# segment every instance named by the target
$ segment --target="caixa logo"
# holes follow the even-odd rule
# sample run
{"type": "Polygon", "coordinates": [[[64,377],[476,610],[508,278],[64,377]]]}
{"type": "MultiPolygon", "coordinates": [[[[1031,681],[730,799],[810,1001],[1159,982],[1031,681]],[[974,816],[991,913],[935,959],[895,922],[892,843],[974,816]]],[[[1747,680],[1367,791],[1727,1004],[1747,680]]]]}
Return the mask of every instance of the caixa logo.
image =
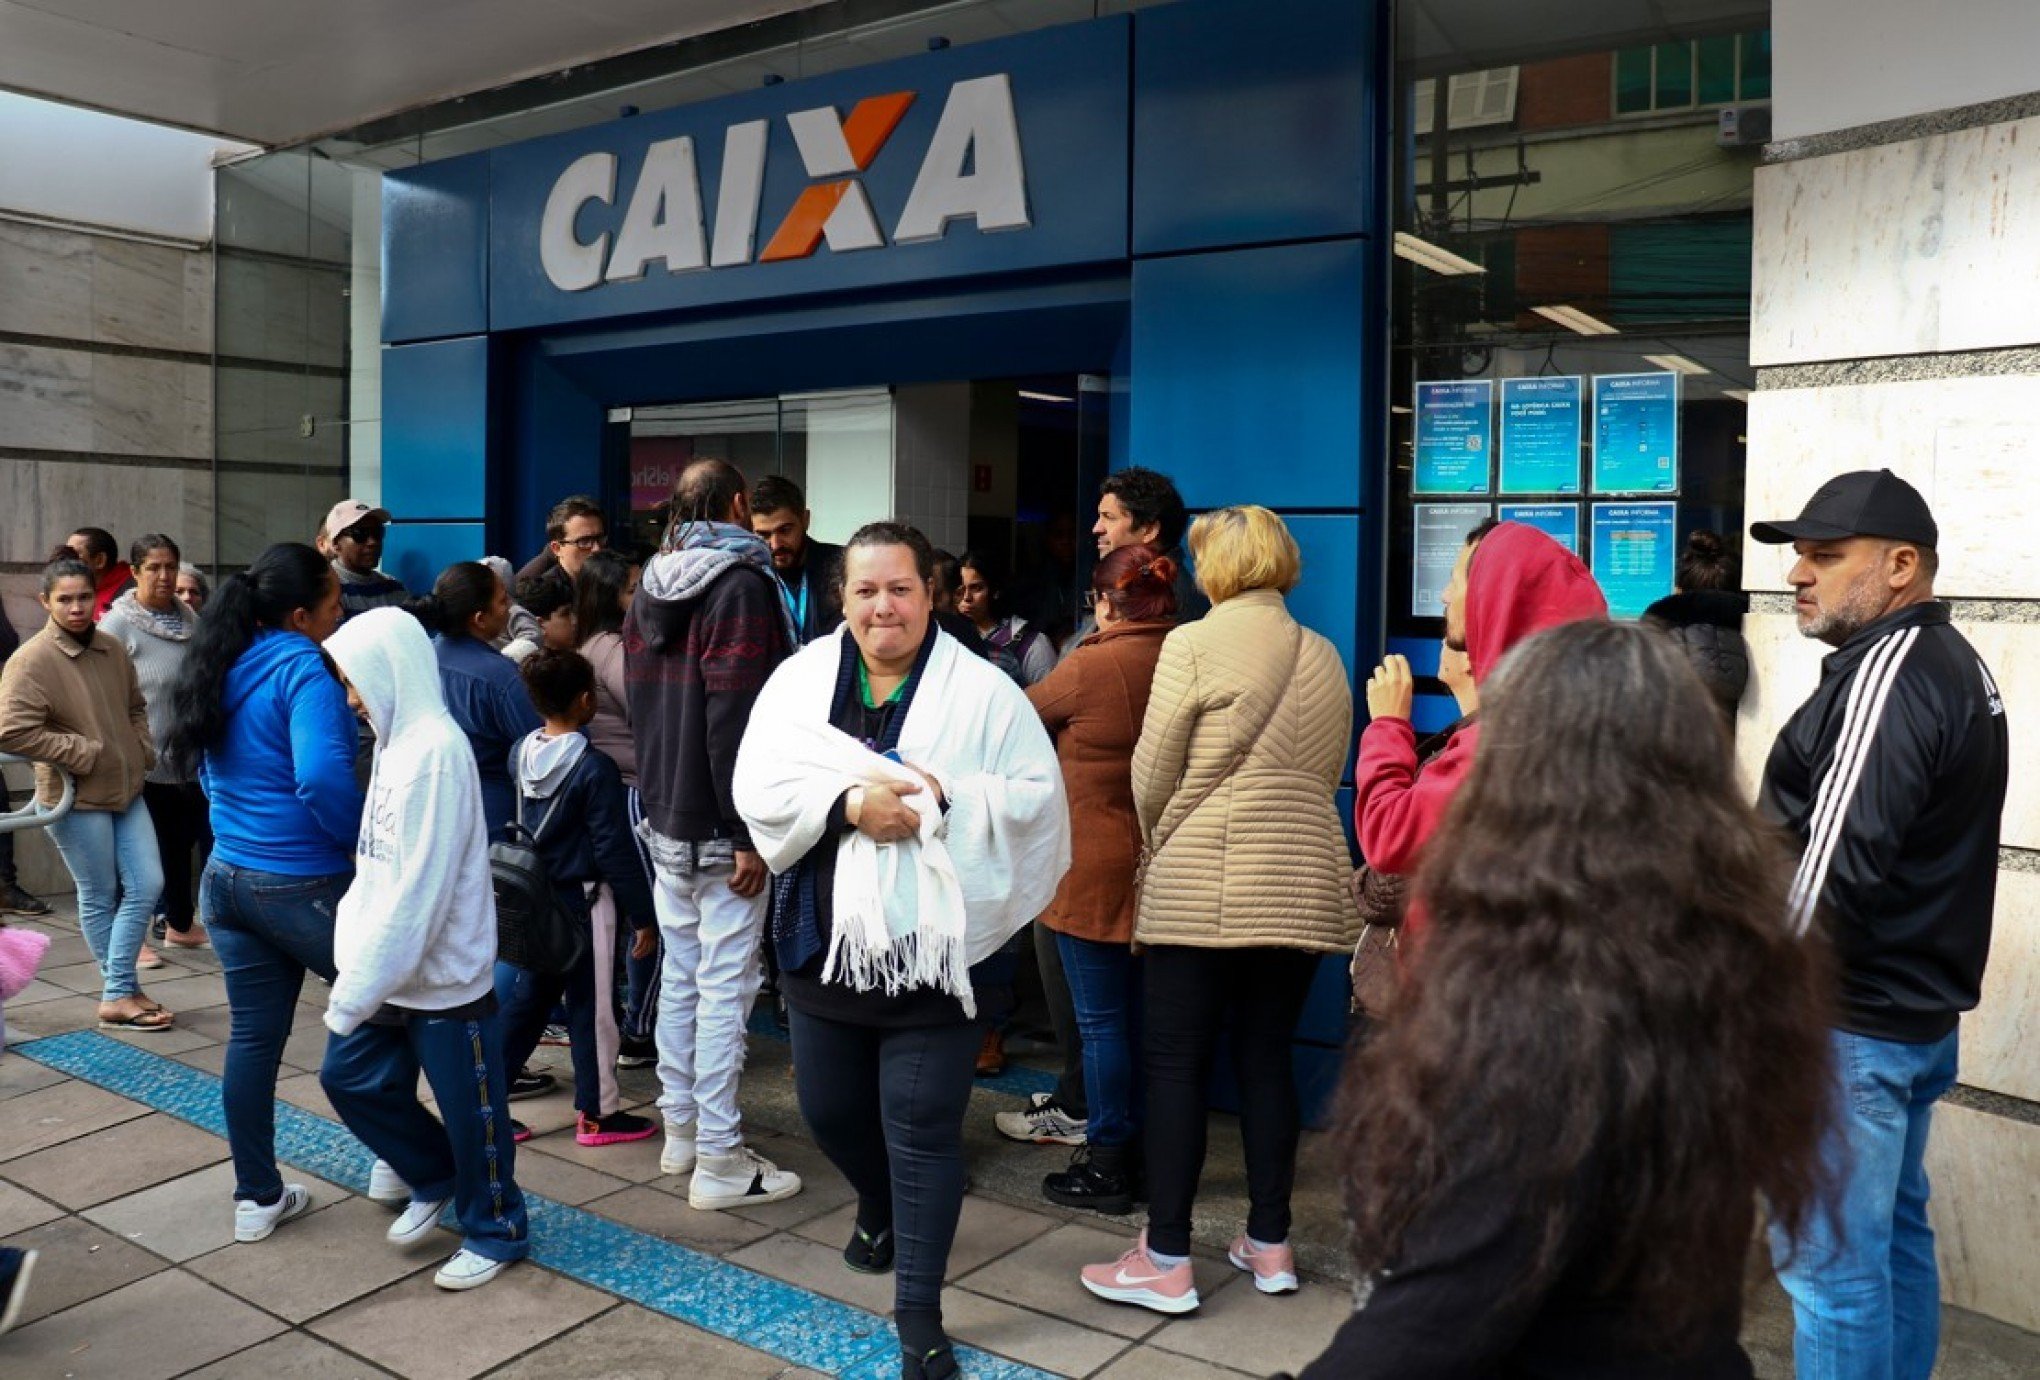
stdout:
{"type": "Polygon", "coordinates": [[[609,232],[581,240],[575,225],[588,202],[615,205],[618,156],[604,151],[585,155],[565,168],[548,195],[541,226],[541,260],[546,276],[558,290],[573,292],[643,278],[656,262],[669,273],[805,258],[825,241],[832,254],[941,239],[952,221],[970,217],[980,231],[1024,229],[1030,225],[1021,147],[1008,76],[1001,74],[957,82],[951,89],[907,200],[888,241],[861,181],[918,95],[904,91],[863,99],[843,118],[832,106],[793,112],[784,117],[810,180],[760,251],[756,251],[768,139],[767,119],[734,124],[725,130],[712,240],[704,232],[703,197],[691,135],[650,143],[612,246],[609,232]]]}

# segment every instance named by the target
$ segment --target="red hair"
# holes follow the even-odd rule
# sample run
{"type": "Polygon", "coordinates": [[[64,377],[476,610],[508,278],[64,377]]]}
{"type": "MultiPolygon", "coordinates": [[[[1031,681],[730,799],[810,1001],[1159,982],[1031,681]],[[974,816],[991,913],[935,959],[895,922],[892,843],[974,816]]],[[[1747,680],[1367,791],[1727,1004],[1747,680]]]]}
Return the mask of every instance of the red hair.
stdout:
{"type": "Polygon", "coordinates": [[[1109,601],[1118,617],[1132,622],[1172,621],[1178,608],[1173,584],[1179,567],[1155,545],[1145,543],[1116,548],[1101,559],[1093,573],[1092,590],[1109,601]]]}

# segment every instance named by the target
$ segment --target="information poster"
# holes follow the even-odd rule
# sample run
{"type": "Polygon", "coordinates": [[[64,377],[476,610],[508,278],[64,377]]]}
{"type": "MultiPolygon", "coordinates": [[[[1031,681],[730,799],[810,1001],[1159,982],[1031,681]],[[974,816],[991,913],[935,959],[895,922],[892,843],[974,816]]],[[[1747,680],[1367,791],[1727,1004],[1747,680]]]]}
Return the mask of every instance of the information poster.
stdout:
{"type": "Polygon", "coordinates": [[[1593,490],[1597,494],[1675,493],[1678,488],[1678,374],[1671,372],[1594,376],[1593,490]]]}
{"type": "Polygon", "coordinates": [[[1581,491],[1582,380],[1578,375],[1503,379],[1500,388],[1500,494],[1575,494],[1581,491]]]}
{"type": "Polygon", "coordinates": [[[1490,490],[1493,384],[1490,379],[1416,384],[1415,400],[1415,451],[1413,492],[1419,494],[1487,494],[1490,490]]]}
{"type": "Polygon", "coordinates": [[[1649,605],[1673,592],[1676,545],[1676,502],[1640,502],[1636,503],[1597,503],[1592,506],[1592,542],[1591,569],[1609,602],[1611,618],[1638,619],[1649,605]]]}
{"type": "Polygon", "coordinates": [[[1501,521],[1520,523],[1544,532],[1576,555],[1580,555],[1580,505],[1571,503],[1559,504],[1505,504],[1499,506],[1498,516],[1501,521]]]}
{"type": "Polygon", "coordinates": [[[1494,514],[1490,506],[1483,503],[1415,504],[1415,537],[1413,550],[1412,615],[1422,617],[1442,617],[1442,598],[1468,534],[1494,514]]]}

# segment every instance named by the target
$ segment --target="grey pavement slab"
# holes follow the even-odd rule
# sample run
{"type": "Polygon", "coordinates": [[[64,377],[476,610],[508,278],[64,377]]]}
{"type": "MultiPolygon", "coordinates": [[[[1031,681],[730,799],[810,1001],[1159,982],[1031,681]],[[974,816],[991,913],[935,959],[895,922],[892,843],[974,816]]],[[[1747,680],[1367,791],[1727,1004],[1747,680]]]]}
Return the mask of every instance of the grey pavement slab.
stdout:
{"type": "MultiPolygon", "coordinates": [[[[225,1162],[95,1207],[83,1216],[131,1242],[179,1263],[233,1243],[235,1177],[232,1163],[225,1162]]],[[[313,1209],[332,1206],[350,1196],[343,1188],[285,1168],[285,1181],[304,1184],[313,1197],[313,1209]]],[[[247,1244],[256,1250],[278,1239],[274,1235],[265,1242],[247,1244]]]]}
{"type": "Polygon", "coordinates": [[[527,1263],[519,1263],[481,1289],[451,1294],[432,1285],[430,1273],[423,1271],[308,1325],[312,1333],[414,1380],[468,1380],[531,1350],[615,1304],[614,1298],[527,1263]]]}
{"type": "Polygon", "coordinates": [[[1197,1312],[1168,1322],[1147,1340],[1152,1347],[1262,1375],[1300,1370],[1320,1353],[1352,1311],[1352,1291],[1342,1286],[1307,1283],[1297,1294],[1263,1295],[1227,1263],[1198,1259],[1196,1263],[1202,1304],[1197,1312]],[[1236,1276],[1217,1290],[1206,1290],[1207,1267],[1236,1276]]]}
{"type": "Polygon", "coordinates": [[[182,1380],[366,1380],[370,1377],[385,1377],[392,1374],[302,1332],[286,1333],[187,1374],[182,1380]]]}
{"type": "Polygon", "coordinates": [[[181,1271],[167,1271],[99,1296],[18,1331],[7,1339],[7,1363],[25,1377],[62,1376],[71,1380],[164,1380],[243,1351],[283,1331],[286,1325],[181,1271]]]}
{"type": "MultiPolygon", "coordinates": [[[[950,1253],[946,1278],[953,1281],[1062,1225],[1062,1218],[1011,1206],[993,1200],[967,1195],[962,1206],[957,1232],[950,1253]]],[[[839,1250],[847,1243],[856,1224],[857,1204],[849,1203],[831,1213],[799,1225],[795,1233],[839,1250]]]]}
{"type": "Polygon", "coordinates": [[[514,1163],[515,1178],[522,1190],[573,1206],[588,1204],[631,1187],[630,1181],[549,1155],[518,1153],[514,1163]]]}
{"type": "Polygon", "coordinates": [[[859,1273],[848,1268],[838,1247],[830,1247],[802,1237],[780,1233],[728,1254],[730,1262],[885,1317],[891,1315],[894,1297],[894,1276],[859,1273]]]}
{"type": "Polygon", "coordinates": [[[4,1177],[72,1209],[83,1209],[227,1159],[226,1141],[164,1114],[150,1114],[5,1163],[4,1177]]]}
{"type": "Polygon", "coordinates": [[[1239,1380],[1245,1373],[1141,1345],[1130,1350],[1097,1374],[1096,1380],[1239,1380]]]}
{"type": "Polygon", "coordinates": [[[435,1241],[436,1251],[393,1247],[384,1237],[395,1216],[384,1207],[357,1196],[286,1223],[262,1242],[233,1244],[186,1262],[188,1269],[236,1296],[296,1324],[333,1311],[375,1290],[424,1269],[433,1268],[457,1244],[451,1236],[435,1241]]]}
{"type": "Polygon", "coordinates": [[[68,1075],[28,1058],[17,1050],[12,1049],[0,1053],[0,1101],[7,1101],[26,1093],[67,1081],[68,1075]]]}
{"type": "Polygon", "coordinates": [[[666,1380],[684,1374],[687,1380],[766,1380],[787,1375],[787,1363],[775,1356],[753,1350],[631,1304],[621,1305],[491,1373],[491,1380],[666,1380]]]}
{"type": "Polygon", "coordinates": [[[1090,1376],[1132,1346],[1127,1338],[963,1290],[948,1290],[944,1297],[944,1324],[952,1339],[1063,1376],[1090,1376]]]}
{"type": "Polygon", "coordinates": [[[0,1114],[0,1163],[73,1140],[149,1113],[147,1107],[79,1081],[64,1081],[9,1099],[4,1114],[0,1114]]]}
{"type": "Polygon", "coordinates": [[[113,1291],[165,1269],[165,1263],[156,1256],[78,1217],[64,1216],[6,1238],[4,1245],[40,1252],[23,1316],[25,1322],[44,1317],[113,1291]]]}
{"type": "MultiPolygon", "coordinates": [[[[1138,1307],[1108,1303],[1082,1289],[1077,1272],[1084,1265],[1118,1258],[1131,1244],[1130,1237],[1080,1224],[1063,1225],[958,1280],[960,1288],[1131,1339],[1145,1338],[1163,1325],[1163,1316],[1138,1307]]],[[[1199,1286],[1211,1272],[1209,1261],[1200,1261],[1199,1286]]]]}
{"type": "Polygon", "coordinates": [[[694,1210],[687,1204],[684,1193],[674,1194],[639,1184],[589,1204],[592,1211],[636,1229],[705,1253],[723,1255],[773,1235],[772,1229],[731,1212],[694,1210]]]}
{"type": "Polygon", "coordinates": [[[63,1208],[0,1178],[0,1239],[65,1215],[63,1208]]]}

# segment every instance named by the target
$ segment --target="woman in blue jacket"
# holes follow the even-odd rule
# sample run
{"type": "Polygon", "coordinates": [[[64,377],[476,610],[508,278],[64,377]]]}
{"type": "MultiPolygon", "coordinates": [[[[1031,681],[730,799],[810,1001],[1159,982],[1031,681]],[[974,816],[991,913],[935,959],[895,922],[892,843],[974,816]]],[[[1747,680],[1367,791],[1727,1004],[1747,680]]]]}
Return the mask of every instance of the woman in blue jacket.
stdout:
{"type": "Polygon", "coordinates": [[[338,583],[326,560],[308,545],[280,544],[267,549],[246,572],[228,576],[210,603],[172,687],[164,747],[179,770],[197,770],[210,805],[215,847],[201,883],[202,906],[225,977],[232,1017],[221,1094],[236,1174],[236,1240],[257,1241],[310,1206],[307,1190],[280,1178],[274,1151],[275,1078],[307,970],[332,981],[334,910],[351,881],[363,802],[353,774],[357,732],[345,691],[319,646],[337,628],[341,609],[338,583]]]}
{"type": "Polygon", "coordinates": [[[515,811],[516,797],[508,763],[513,746],[543,726],[513,662],[492,646],[508,625],[512,610],[508,593],[498,575],[476,561],[449,565],[436,580],[431,594],[404,606],[431,631],[447,710],[470,740],[478,767],[487,827],[492,841],[499,840],[515,811]]]}

